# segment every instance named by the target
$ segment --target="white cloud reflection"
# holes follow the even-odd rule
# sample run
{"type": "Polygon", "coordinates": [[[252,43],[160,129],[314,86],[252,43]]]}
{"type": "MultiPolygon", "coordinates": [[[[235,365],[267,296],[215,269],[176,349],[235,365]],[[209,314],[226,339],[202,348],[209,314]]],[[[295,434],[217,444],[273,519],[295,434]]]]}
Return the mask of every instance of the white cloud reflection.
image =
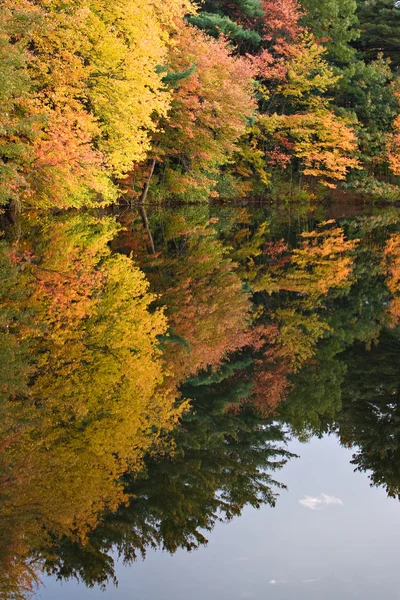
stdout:
{"type": "Polygon", "coordinates": [[[305,507],[314,510],[319,510],[321,507],[329,505],[343,505],[343,501],[336,497],[328,495],[322,492],[319,496],[315,497],[310,496],[306,496],[302,499],[299,500],[299,503],[305,507]]]}

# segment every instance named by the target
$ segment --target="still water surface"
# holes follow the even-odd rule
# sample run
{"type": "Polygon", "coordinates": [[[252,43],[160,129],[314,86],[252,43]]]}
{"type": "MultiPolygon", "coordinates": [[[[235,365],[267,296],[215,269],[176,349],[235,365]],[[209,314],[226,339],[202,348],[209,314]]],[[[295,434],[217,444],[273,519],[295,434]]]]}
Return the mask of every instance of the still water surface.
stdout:
{"type": "Polygon", "coordinates": [[[0,350],[3,355],[1,440],[1,594],[7,599],[28,597],[36,585],[37,598],[183,599],[228,599],[399,598],[397,548],[400,531],[400,408],[399,403],[400,211],[394,208],[364,211],[343,207],[198,206],[118,211],[118,215],[70,213],[53,217],[30,214],[4,223],[0,270],[2,274],[0,350]]]}
{"type": "Polygon", "coordinates": [[[106,595],[98,589],[89,589],[75,583],[61,584],[51,579],[45,579],[46,588],[38,596],[44,600],[56,598],[68,600],[72,597],[92,600],[106,597],[112,599],[168,600],[172,598],[179,600],[213,598],[291,600],[310,600],[322,598],[333,600],[337,598],[375,600],[383,598],[393,600],[399,598],[398,543],[400,532],[400,511],[396,500],[387,498],[383,490],[369,488],[367,476],[354,472],[350,465],[351,452],[340,447],[335,437],[325,437],[321,440],[315,439],[305,445],[294,441],[289,448],[302,457],[287,464],[280,473],[289,490],[282,493],[275,509],[264,507],[259,510],[245,508],[241,517],[227,524],[218,524],[210,535],[208,545],[190,553],[180,550],[173,556],[160,552],[150,552],[144,562],[140,561],[128,567],[118,564],[116,571],[119,581],[118,588],[108,588],[106,595]],[[306,496],[319,496],[322,490],[342,499],[343,505],[323,506],[319,511],[307,509],[298,502],[306,496]]]}

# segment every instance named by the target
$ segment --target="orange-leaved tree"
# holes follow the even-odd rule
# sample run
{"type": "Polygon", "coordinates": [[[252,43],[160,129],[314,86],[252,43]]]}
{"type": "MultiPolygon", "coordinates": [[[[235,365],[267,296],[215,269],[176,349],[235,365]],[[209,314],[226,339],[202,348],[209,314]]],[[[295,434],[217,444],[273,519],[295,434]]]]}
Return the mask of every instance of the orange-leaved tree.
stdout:
{"type": "Polygon", "coordinates": [[[400,234],[397,233],[390,236],[386,244],[384,252],[383,266],[386,277],[387,286],[392,296],[388,308],[388,312],[390,316],[392,325],[395,326],[399,323],[400,319],[400,234]]]}
{"type": "Polygon", "coordinates": [[[318,180],[325,185],[335,188],[335,182],[343,180],[351,168],[361,168],[357,158],[358,144],[351,121],[334,113],[328,93],[339,79],[325,59],[326,49],[299,22],[302,13],[296,0],[281,0],[277,3],[264,2],[264,47],[253,57],[253,64],[257,71],[260,96],[260,113],[256,120],[248,129],[237,157],[239,174],[245,177],[255,173],[262,182],[267,183],[273,169],[291,169],[318,180]]]}
{"type": "Polygon", "coordinates": [[[153,190],[165,195],[196,192],[202,197],[208,197],[215,184],[219,167],[228,161],[236,146],[238,138],[244,133],[248,118],[254,113],[256,106],[253,94],[253,69],[248,59],[232,55],[230,47],[225,39],[213,39],[191,25],[182,22],[168,56],[169,72],[164,76],[165,84],[172,88],[172,101],[168,116],[159,123],[159,132],[153,136],[153,155],[159,187],[153,186],[153,190]]]}

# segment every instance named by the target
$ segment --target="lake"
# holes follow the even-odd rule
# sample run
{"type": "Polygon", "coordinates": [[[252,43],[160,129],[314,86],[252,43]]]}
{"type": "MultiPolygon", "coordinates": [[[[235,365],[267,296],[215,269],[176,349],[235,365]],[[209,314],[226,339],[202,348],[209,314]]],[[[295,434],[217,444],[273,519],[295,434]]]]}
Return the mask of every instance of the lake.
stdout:
{"type": "Polygon", "coordinates": [[[274,600],[398,598],[399,577],[395,562],[400,523],[400,406],[399,402],[400,246],[400,211],[397,207],[241,203],[232,205],[121,207],[110,212],[4,215],[0,251],[0,308],[1,396],[0,595],[6,599],[43,598],[178,600],[267,598],[274,600]]]}

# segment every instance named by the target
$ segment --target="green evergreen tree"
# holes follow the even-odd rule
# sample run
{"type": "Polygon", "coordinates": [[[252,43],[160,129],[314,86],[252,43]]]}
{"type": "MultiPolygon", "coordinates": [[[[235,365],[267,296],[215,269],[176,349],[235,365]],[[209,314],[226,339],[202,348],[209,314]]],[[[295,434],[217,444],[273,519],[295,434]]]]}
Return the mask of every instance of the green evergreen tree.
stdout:
{"type": "Polygon", "coordinates": [[[377,58],[382,53],[384,57],[390,58],[393,68],[397,69],[400,65],[400,5],[394,0],[357,0],[357,14],[360,24],[360,30],[361,34],[356,47],[361,50],[368,61],[377,58]]]}
{"type": "Polygon", "coordinates": [[[314,35],[326,45],[328,52],[328,59],[339,65],[350,62],[354,60],[354,50],[351,45],[359,36],[358,20],[356,14],[357,4],[356,0],[325,0],[321,2],[318,0],[301,0],[301,4],[305,11],[303,19],[304,24],[312,31],[314,35]]]}

